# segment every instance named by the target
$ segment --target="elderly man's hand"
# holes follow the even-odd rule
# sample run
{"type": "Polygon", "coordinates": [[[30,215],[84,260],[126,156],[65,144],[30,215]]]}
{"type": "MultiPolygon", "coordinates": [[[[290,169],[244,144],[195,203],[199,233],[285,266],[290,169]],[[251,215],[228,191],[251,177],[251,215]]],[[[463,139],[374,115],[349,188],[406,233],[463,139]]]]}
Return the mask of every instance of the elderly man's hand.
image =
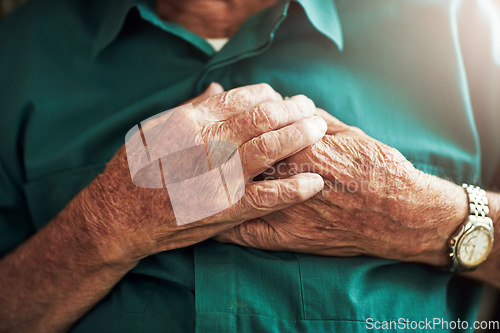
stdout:
{"type": "MultiPolygon", "coordinates": [[[[183,108],[176,126],[168,128],[169,133],[159,145],[169,145],[183,139],[182,129],[190,124],[198,128],[204,143],[225,141],[233,143],[238,148],[244,179],[242,198],[230,207],[211,216],[185,224],[176,222],[169,192],[161,188],[143,188],[135,186],[131,180],[125,147],[121,148],[107,166],[105,170],[81,195],[82,211],[87,220],[86,227],[91,228],[102,240],[105,255],[109,261],[135,261],[152,254],[193,244],[209,238],[246,220],[256,218],[306,200],[322,189],[323,181],[320,176],[312,174],[298,174],[285,179],[253,182],[253,178],[271,165],[315,143],[324,135],[327,127],[324,120],[315,115],[314,103],[302,95],[285,100],[268,85],[254,85],[220,93],[204,100],[197,99],[183,108]]],[[[178,153],[170,169],[181,169],[183,173],[190,173],[198,165],[186,162],[192,159],[192,151],[187,149],[178,153]]],[[[189,205],[190,196],[217,196],[210,191],[218,187],[220,192],[220,183],[195,184],[203,191],[196,193],[181,190],[177,195],[189,205]]],[[[161,117],[143,125],[142,130],[146,127],[162,126],[161,117]]],[[[228,200],[227,196],[221,195],[210,200],[228,200]]],[[[202,207],[192,207],[192,214],[202,207]]]]}
{"type": "Polygon", "coordinates": [[[262,176],[269,178],[279,178],[302,172],[313,172],[321,174],[325,180],[325,189],[308,201],[258,219],[248,221],[216,237],[218,241],[229,242],[261,249],[291,251],[333,256],[353,256],[363,254],[405,261],[417,261],[437,265],[446,265],[448,261],[446,253],[447,240],[467,214],[465,205],[466,197],[461,187],[419,171],[396,150],[370,137],[359,129],[346,125],[323,111],[318,110],[327,121],[328,127],[327,135],[319,142],[267,170],[262,176]]]}

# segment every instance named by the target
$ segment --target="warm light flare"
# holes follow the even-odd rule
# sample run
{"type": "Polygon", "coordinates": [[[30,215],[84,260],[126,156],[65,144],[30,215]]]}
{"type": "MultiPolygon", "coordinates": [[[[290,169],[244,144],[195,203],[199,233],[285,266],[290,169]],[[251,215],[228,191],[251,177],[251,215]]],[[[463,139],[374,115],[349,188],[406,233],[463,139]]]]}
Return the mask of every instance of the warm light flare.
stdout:
{"type": "Polygon", "coordinates": [[[488,23],[490,27],[491,31],[491,35],[492,41],[491,41],[493,56],[495,63],[500,66],[500,0],[477,0],[482,14],[484,18],[488,23]]]}

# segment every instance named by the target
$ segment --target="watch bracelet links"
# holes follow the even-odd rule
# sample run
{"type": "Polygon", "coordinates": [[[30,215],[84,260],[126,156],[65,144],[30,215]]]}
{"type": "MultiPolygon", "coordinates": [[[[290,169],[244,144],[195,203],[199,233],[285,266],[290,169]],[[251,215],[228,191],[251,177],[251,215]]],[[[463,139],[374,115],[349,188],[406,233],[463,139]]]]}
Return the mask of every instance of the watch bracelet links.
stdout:
{"type": "Polygon", "coordinates": [[[449,271],[456,272],[464,271],[466,269],[460,269],[458,261],[455,252],[455,248],[459,239],[469,223],[470,217],[474,215],[476,222],[479,218],[482,224],[493,226],[491,218],[488,216],[490,211],[488,205],[489,203],[486,195],[486,191],[478,186],[470,185],[463,182],[462,186],[467,195],[469,203],[469,213],[463,225],[458,230],[455,235],[451,238],[449,243],[450,247],[450,252],[451,266],[449,271]]]}
{"type": "Polygon", "coordinates": [[[488,218],[489,210],[488,204],[488,199],[484,190],[477,186],[465,184],[462,184],[462,186],[466,191],[468,195],[469,201],[469,214],[477,217],[488,218]]]}

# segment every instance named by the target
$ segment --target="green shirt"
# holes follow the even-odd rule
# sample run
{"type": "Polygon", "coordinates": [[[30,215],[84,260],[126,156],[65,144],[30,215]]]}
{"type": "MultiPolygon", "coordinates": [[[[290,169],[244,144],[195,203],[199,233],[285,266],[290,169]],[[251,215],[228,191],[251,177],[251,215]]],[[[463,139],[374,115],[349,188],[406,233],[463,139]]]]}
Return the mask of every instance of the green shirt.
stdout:
{"type": "MultiPolygon", "coordinates": [[[[96,177],[121,145],[128,130],[141,121],[199,94],[212,81],[220,82],[226,89],[266,81],[284,96],[304,93],[339,119],[400,150],[419,169],[453,181],[489,184],[500,163],[500,133],[494,129],[500,125],[499,68],[488,43],[488,32],[481,16],[458,1],[368,0],[318,0],[284,1],[251,17],[221,51],[216,53],[206,41],[176,24],[158,19],[149,2],[81,0],[35,0],[0,22],[0,253],[8,252],[51,220],[80,190],[96,177]],[[478,28],[481,34],[469,33],[471,27],[478,28]]],[[[366,320],[468,320],[471,326],[477,311],[478,287],[424,265],[364,257],[337,258],[280,252],[270,252],[207,241],[197,245],[159,254],[142,260],[110,293],[73,327],[75,332],[343,332],[366,331],[366,320]]]]}

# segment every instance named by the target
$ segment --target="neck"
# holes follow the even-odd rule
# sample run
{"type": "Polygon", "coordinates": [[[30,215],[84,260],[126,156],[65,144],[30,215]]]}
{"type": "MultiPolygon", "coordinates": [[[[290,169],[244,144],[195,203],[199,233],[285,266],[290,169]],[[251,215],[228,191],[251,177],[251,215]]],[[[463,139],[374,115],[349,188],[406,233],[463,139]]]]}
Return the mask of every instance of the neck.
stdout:
{"type": "Polygon", "coordinates": [[[157,12],[162,19],[175,22],[181,25],[192,32],[204,38],[224,38],[231,37],[248,18],[257,12],[276,3],[279,0],[172,0],[156,0],[157,12]]]}

